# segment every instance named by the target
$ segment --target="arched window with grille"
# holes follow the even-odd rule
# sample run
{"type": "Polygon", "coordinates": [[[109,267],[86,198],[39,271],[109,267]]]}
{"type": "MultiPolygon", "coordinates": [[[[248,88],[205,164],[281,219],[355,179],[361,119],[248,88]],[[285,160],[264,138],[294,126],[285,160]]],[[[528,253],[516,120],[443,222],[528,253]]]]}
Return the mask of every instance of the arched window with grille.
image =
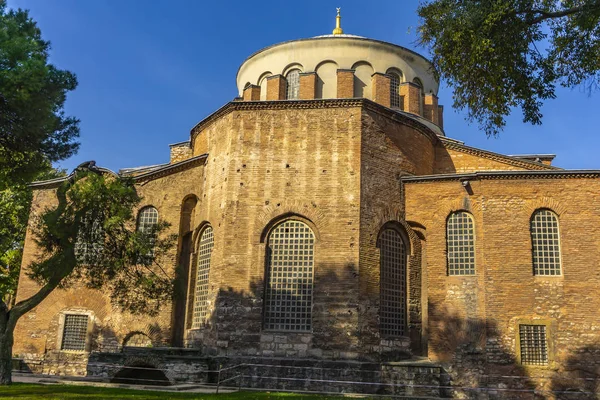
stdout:
{"type": "Polygon", "coordinates": [[[286,95],[286,99],[299,99],[300,79],[300,70],[294,69],[287,73],[286,78],[287,86],[286,95]]]}
{"type": "Polygon", "coordinates": [[[458,211],[450,214],[447,220],[447,253],[448,275],[475,275],[475,238],[474,221],[472,215],[465,211],[458,211]]]}
{"type": "Polygon", "coordinates": [[[561,275],[561,265],[560,242],[559,227],[558,216],[552,211],[548,209],[538,209],[533,214],[530,221],[530,228],[532,247],[533,275],[553,276],[561,275]]]}
{"type": "Polygon", "coordinates": [[[314,249],[315,237],[313,232],[307,224],[297,220],[287,220],[275,226],[269,234],[267,243],[265,300],[264,313],[264,329],[269,330],[306,332],[312,329],[313,274],[314,268],[314,249]]]}
{"type": "Polygon", "coordinates": [[[399,109],[402,108],[401,102],[400,91],[400,84],[402,80],[402,76],[400,72],[395,69],[391,69],[387,71],[387,74],[390,78],[390,104],[391,108],[395,108],[399,109]]]}
{"type": "Polygon", "coordinates": [[[208,315],[208,307],[209,277],[212,251],[214,246],[214,236],[212,226],[207,226],[201,233],[197,251],[197,261],[193,311],[192,326],[193,329],[200,328],[205,322],[208,315]]]}
{"type": "Polygon", "coordinates": [[[405,335],[405,328],[407,324],[406,282],[407,262],[407,249],[405,241],[399,231],[393,228],[386,228],[381,233],[379,238],[380,258],[380,331],[382,337],[396,337],[405,335]]]}
{"type": "Polygon", "coordinates": [[[154,228],[158,222],[158,213],[157,209],[151,206],[148,206],[141,209],[138,214],[137,223],[137,230],[147,234],[151,234],[154,228]]]}
{"type": "Polygon", "coordinates": [[[137,231],[149,236],[149,244],[150,246],[148,252],[137,259],[140,264],[146,264],[150,263],[152,258],[154,255],[155,232],[154,230],[158,222],[158,212],[156,208],[151,206],[148,206],[141,209],[138,214],[137,223],[137,231]]]}

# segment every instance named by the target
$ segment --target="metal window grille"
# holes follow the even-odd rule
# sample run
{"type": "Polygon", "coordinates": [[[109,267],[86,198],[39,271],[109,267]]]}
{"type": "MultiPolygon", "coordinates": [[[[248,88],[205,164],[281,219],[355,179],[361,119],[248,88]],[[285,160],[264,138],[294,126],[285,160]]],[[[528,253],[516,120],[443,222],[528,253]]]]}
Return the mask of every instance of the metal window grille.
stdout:
{"type": "Polygon", "coordinates": [[[287,85],[287,99],[299,99],[300,79],[300,71],[296,69],[289,72],[286,77],[287,85]]]}
{"type": "Polygon", "coordinates": [[[98,260],[101,255],[104,248],[104,231],[102,226],[103,218],[101,214],[93,215],[92,212],[88,212],[81,220],[79,229],[74,247],[75,257],[80,264],[89,265],[94,265],[98,260]]]}
{"type": "Polygon", "coordinates": [[[314,235],[311,229],[305,224],[299,221],[288,220],[278,225],[269,235],[267,250],[267,269],[268,277],[265,296],[265,305],[264,328],[269,330],[290,331],[310,331],[312,326],[313,267],[314,263],[314,235]]]}
{"type": "Polygon", "coordinates": [[[152,343],[149,337],[144,334],[140,333],[136,333],[138,334],[134,334],[125,342],[124,347],[152,347],[152,343]]]}
{"type": "Polygon", "coordinates": [[[521,360],[521,364],[530,365],[548,365],[548,348],[546,332],[546,325],[519,325],[520,344],[521,360]]]}
{"type": "Polygon", "coordinates": [[[447,223],[447,247],[448,275],[475,275],[475,256],[474,233],[474,224],[472,216],[466,212],[461,211],[452,213],[449,217],[447,223]]]}
{"type": "Polygon", "coordinates": [[[380,330],[382,336],[403,336],[406,324],[406,253],[404,241],[398,232],[392,229],[387,229],[382,232],[380,239],[380,330]]]}
{"type": "Polygon", "coordinates": [[[392,108],[400,108],[400,92],[399,94],[400,77],[395,73],[389,73],[390,79],[390,104],[392,108]]]}
{"type": "Polygon", "coordinates": [[[64,350],[85,351],[88,322],[88,315],[66,314],[64,321],[64,326],[62,338],[61,349],[64,350]]]}
{"type": "Polygon", "coordinates": [[[557,216],[551,210],[542,209],[535,212],[532,217],[530,223],[532,246],[533,269],[534,275],[561,275],[561,270],[559,228],[557,216]]]}
{"type": "Polygon", "coordinates": [[[144,207],[138,214],[137,229],[138,231],[147,235],[154,235],[149,238],[151,247],[147,254],[142,256],[137,260],[141,264],[148,264],[154,255],[154,246],[156,238],[153,231],[155,227],[158,223],[158,212],[156,208],[152,207],[144,207]]]}
{"type": "Polygon", "coordinates": [[[158,222],[158,211],[153,207],[145,207],[139,212],[138,217],[138,231],[143,232],[148,234],[151,233],[154,227],[158,222]]]}
{"type": "Polygon", "coordinates": [[[197,254],[197,274],[195,288],[193,319],[192,328],[199,328],[206,320],[208,313],[208,301],[209,277],[211,257],[214,244],[214,236],[212,227],[208,226],[203,231],[201,236],[197,254]]]}

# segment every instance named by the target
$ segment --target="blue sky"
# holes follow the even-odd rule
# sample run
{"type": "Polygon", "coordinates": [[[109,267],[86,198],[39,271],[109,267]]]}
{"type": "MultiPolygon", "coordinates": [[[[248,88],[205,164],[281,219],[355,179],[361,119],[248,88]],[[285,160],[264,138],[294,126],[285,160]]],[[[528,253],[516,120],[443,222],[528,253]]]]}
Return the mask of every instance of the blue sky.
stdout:
{"type": "MultiPolygon", "coordinates": [[[[78,75],[79,87],[68,97],[67,112],[81,119],[81,148],[78,154],[60,163],[60,167],[70,170],[85,160],[96,160],[99,165],[114,169],[169,162],[169,144],[188,139],[190,128],[237,95],[235,80],[237,69],[247,56],[263,47],[278,42],[330,33],[334,26],[335,7],[341,6],[344,32],[396,43],[427,55],[426,49],[416,47],[417,0],[379,1],[368,7],[365,1],[310,0],[293,3],[277,1],[111,0],[8,0],[9,7],[28,9],[41,28],[44,38],[52,43],[51,62],[78,75]]],[[[579,88],[557,90],[557,99],[545,103],[543,126],[534,126],[522,123],[520,111],[513,112],[499,138],[487,138],[476,126],[465,123],[463,114],[452,110],[451,92],[441,84],[439,103],[445,105],[445,129],[447,136],[463,141],[468,145],[506,154],[556,153],[555,165],[572,169],[600,169],[597,151],[600,141],[597,126],[600,92],[590,97],[579,88]]]]}

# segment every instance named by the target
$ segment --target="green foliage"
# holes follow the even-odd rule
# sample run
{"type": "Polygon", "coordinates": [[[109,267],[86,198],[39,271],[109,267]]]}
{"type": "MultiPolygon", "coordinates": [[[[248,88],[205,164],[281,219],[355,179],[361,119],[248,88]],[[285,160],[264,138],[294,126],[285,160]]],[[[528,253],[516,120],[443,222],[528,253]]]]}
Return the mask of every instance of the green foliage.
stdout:
{"type": "Polygon", "coordinates": [[[156,313],[162,302],[172,298],[173,282],[169,275],[160,265],[162,259],[172,248],[176,236],[164,234],[169,224],[160,221],[150,232],[142,232],[136,229],[136,210],[141,200],[135,189],[133,180],[88,170],[78,170],[56,191],[59,202],[56,208],[47,210],[37,218],[35,232],[37,244],[42,251],[41,259],[28,266],[28,275],[42,285],[50,284],[59,287],[81,284],[94,289],[106,289],[112,291],[112,299],[123,308],[133,312],[156,313]]]}
{"type": "Polygon", "coordinates": [[[421,20],[420,30],[421,44],[430,48],[436,72],[454,89],[454,108],[467,110],[467,120],[478,123],[487,135],[495,135],[505,126],[505,117],[517,106],[522,110],[524,122],[541,124],[542,115],[540,110],[544,100],[554,98],[557,84],[569,87],[584,84],[589,91],[597,87],[600,77],[600,0],[491,0],[487,1],[471,0],[430,0],[422,3],[418,10],[421,20]]]}
{"type": "MultiPolygon", "coordinates": [[[[16,292],[24,242],[32,195],[32,189],[24,184],[13,184],[0,191],[0,300],[9,301],[16,292]]],[[[48,163],[45,169],[35,177],[40,180],[45,180],[65,176],[65,172],[52,169],[48,163]]],[[[0,172],[0,179],[4,174],[0,172]]]]}
{"type": "Polygon", "coordinates": [[[75,89],[77,82],[75,75],[68,71],[60,70],[48,62],[50,43],[41,39],[41,33],[35,22],[22,10],[7,10],[6,0],[0,0],[0,170],[2,174],[0,181],[0,191],[13,183],[25,183],[31,181],[48,163],[69,157],[78,149],[79,144],[74,141],[79,135],[79,120],[65,115],[64,108],[67,92],[75,89]]]}
{"type": "Polygon", "coordinates": [[[124,399],[147,400],[191,399],[200,400],[264,400],[274,399],[317,400],[342,399],[343,396],[283,393],[275,392],[243,392],[212,394],[202,393],[184,393],[137,390],[118,388],[108,388],[93,386],[20,384],[18,383],[11,386],[2,388],[2,399],[17,399],[38,400],[45,399],[87,399],[106,400],[111,399],[120,400],[124,399]]]}

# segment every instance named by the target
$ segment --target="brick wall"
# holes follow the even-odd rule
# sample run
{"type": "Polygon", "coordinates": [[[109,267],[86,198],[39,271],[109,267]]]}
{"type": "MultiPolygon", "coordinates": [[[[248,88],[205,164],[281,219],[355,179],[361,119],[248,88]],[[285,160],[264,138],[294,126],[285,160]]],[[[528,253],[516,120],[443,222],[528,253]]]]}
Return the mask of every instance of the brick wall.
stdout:
{"type": "Polygon", "coordinates": [[[267,78],[267,89],[266,100],[286,100],[286,93],[287,83],[285,79],[282,75],[272,75],[267,78]]]}
{"type": "Polygon", "coordinates": [[[192,157],[192,150],[189,142],[184,142],[176,144],[170,146],[170,162],[171,164],[186,160],[187,159],[192,157]]]}
{"type": "MultiPolygon", "coordinates": [[[[141,332],[149,336],[155,345],[167,345],[171,342],[172,316],[172,304],[165,304],[158,316],[154,317],[133,315],[121,312],[110,303],[109,291],[97,292],[77,284],[67,289],[54,291],[37,307],[19,320],[15,332],[14,354],[18,354],[30,359],[38,359],[48,352],[60,352],[59,333],[59,313],[80,312],[90,312],[94,319],[92,340],[90,350],[116,349],[121,346],[126,336],[132,332],[141,332]]],[[[147,182],[137,188],[143,199],[140,209],[148,204],[156,207],[160,218],[172,224],[167,233],[178,233],[181,205],[186,196],[193,193],[201,197],[203,176],[202,167],[197,167],[147,182]]],[[[17,302],[37,292],[39,286],[25,275],[27,265],[36,259],[37,250],[30,230],[26,238],[17,302]]],[[[37,215],[46,207],[53,207],[56,203],[55,190],[35,190],[32,204],[31,215],[37,215]]],[[[174,274],[177,247],[171,252],[163,261],[163,266],[169,274],[174,274]]]]}
{"type": "Polygon", "coordinates": [[[337,98],[350,98],[354,97],[354,70],[337,69],[337,98]]]}
{"type": "Polygon", "coordinates": [[[299,99],[304,100],[308,100],[315,99],[316,91],[317,76],[316,72],[312,72],[308,73],[300,73],[300,80],[299,99]]]}
{"type": "Polygon", "coordinates": [[[375,73],[372,77],[372,97],[373,101],[386,107],[391,107],[390,90],[390,80],[389,76],[379,73],[375,73]]]}
{"type": "MultiPolygon", "coordinates": [[[[472,195],[468,194],[459,181],[405,184],[406,218],[423,227],[426,237],[426,258],[423,265],[427,266],[429,357],[446,362],[458,382],[466,382],[484,374],[529,376],[530,384],[545,389],[578,376],[577,367],[585,365],[589,372],[600,368],[600,313],[600,300],[593,294],[600,283],[599,264],[600,210],[592,200],[600,188],[598,179],[497,179],[471,181],[472,195]],[[555,277],[533,276],[529,222],[533,211],[539,208],[550,208],[559,215],[563,275],[555,277]],[[476,274],[472,276],[447,276],[445,222],[450,212],[459,209],[471,211],[475,221],[476,259],[476,274]],[[548,338],[555,353],[550,355],[556,361],[548,367],[524,367],[517,363],[516,337],[519,321],[538,323],[549,321],[548,338]]],[[[574,387],[585,382],[573,379],[566,383],[574,387]]]]}

